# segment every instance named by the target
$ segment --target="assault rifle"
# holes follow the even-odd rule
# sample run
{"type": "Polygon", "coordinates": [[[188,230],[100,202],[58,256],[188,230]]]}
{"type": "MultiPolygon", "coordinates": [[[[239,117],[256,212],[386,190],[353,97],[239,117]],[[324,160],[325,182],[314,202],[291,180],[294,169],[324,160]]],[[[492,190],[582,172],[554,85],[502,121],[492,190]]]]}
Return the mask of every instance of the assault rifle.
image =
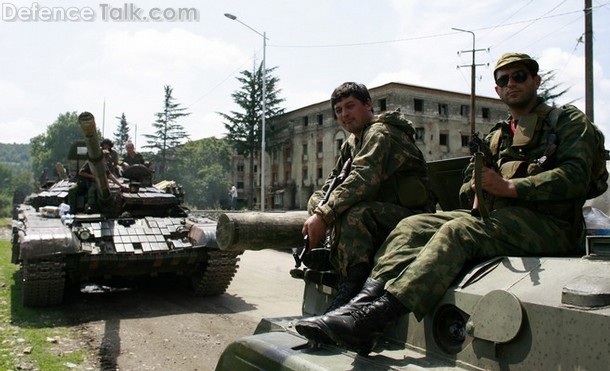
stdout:
{"type": "Polygon", "coordinates": [[[482,167],[485,166],[495,168],[495,164],[490,147],[480,138],[478,133],[473,133],[469,145],[469,150],[474,159],[474,170],[475,192],[473,204],[471,211],[471,215],[476,216],[487,217],[488,213],[484,203],[480,201],[483,197],[483,193],[481,185],[482,167]]]}
{"type": "MultiPolygon", "coordinates": [[[[300,251],[293,252],[293,256],[295,260],[295,268],[299,268],[302,263],[306,260],[310,261],[317,260],[323,260],[325,256],[328,259],[328,255],[323,251],[316,251],[319,250],[326,250],[324,249],[309,249],[309,238],[307,234],[304,238],[303,246],[300,251]],[[311,255],[311,259],[307,259],[307,255],[311,255]]],[[[352,158],[348,158],[345,162],[339,174],[333,178],[323,198],[318,202],[317,207],[319,207],[327,203],[330,197],[331,192],[335,189],[345,180],[351,169],[352,158]]],[[[305,265],[311,268],[307,262],[305,265]]],[[[328,233],[326,237],[328,240],[328,233]]],[[[323,270],[322,268],[317,270],[323,270]]]]}

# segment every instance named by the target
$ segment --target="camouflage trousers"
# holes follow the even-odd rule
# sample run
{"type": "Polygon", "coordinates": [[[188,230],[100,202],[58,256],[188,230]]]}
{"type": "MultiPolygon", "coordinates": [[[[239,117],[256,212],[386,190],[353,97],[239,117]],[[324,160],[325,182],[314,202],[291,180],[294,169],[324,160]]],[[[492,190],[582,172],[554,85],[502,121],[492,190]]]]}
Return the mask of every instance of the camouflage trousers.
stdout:
{"type": "Polygon", "coordinates": [[[347,269],[361,263],[366,263],[372,268],[373,259],[378,249],[391,231],[392,231],[400,220],[415,213],[411,210],[395,204],[382,202],[361,202],[346,210],[335,222],[332,236],[331,255],[330,259],[332,266],[339,270],[342,276],[347,276],[347,269]]]}
{"type": "Polygon", "coordinates": [[[375,258],[376,262],[370,277],[386,282],[386,290],[397,298],[421,320],[439,301],[458,275],[467,261],[474,259],[483,259],[506,255],[513,256],[528,256],[532,255],[553,256],[564,256],[578,251],[581,247],[569,236],[570,225],[529,209],[521,207],[507,207],[491,212],[488,218],[483,219],[471,216],[467,210],[460,210],[418,215],[402,220],[390,234],[379,250],[375,258]]]}

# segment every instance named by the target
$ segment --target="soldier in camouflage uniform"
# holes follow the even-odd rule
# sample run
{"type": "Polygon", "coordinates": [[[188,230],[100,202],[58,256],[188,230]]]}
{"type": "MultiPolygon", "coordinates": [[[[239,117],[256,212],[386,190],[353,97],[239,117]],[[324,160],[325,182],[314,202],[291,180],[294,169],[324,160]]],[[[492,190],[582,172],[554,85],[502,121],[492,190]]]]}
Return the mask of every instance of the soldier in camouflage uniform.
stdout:
{"type": "MultiPolygon", "coordinates": [[[[370,351],[386,325],[407,312],[412,312],[420,320],[431,311],[468,261],[505,255],[516,256],[562,256],[577,253],[582,247],[582,210],[591,174],[595,140],[594,128],[583,113],[571,106],[561,113],[553,130],[545,120],[550,109],[536,94],[541,82],[537,62],[524,53],[506,53],[498,61],[494,70],[497,93],[510,109],[511,114],[508,120],[499,123],[485,139],[490,145],[498,172],[483,166],[480,185],[493,202],[488,204],[489,216],[482,218],[462,210],[412,216],[401,221],[388,237],[378,252],[376,264],[362,291],[347,305],[325,315],[300,321],[296,327],[300,333],[315,341],[336,343],[366,353],[370,351]]],[[[460,195],[472,194],[475,186],[471,163],[460,195]]]]}
{"type": "Polygon", "coordinates": [[[314,193],[309,199],[308,210],[311,216],[304,223],[303,234],[309,237],[309,248],[315,248],[324,237],[327,230],[333,229],[331,263],[341,274],[337,295],[328,310],[332,310],[347,303],[362,287],[371,269],[373,257],[385,238],[401,219],[416,213],[435,212],[435,197],[431,191],[427,173],[427,166],[422,154],[414,142],[414,130],[410,122],[397,112],[392,112],[374,116],[369,93],[365,85],[349,82],[337,87],[331,97],[331,105],[336,118],[341,126],[351,134],[340,150],[340,155],[334,168],[321,190],[314,193]],[[329,194],[328,202],[319,205],[334,178],[338,175],[348,159],[352,160],[351,169],[344,181],[329,194]]]}

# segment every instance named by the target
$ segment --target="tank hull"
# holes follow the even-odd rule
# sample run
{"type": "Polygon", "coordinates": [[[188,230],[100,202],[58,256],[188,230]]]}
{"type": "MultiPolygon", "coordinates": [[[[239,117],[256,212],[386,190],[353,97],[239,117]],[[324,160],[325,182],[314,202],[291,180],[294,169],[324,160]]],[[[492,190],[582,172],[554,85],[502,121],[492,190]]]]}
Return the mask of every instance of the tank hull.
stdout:
{"type": "Polygon", "coordinates": [[[22,266],[23,304],[30,306],[48,306],[62,304],[65,289],[86,284],[112,285],[126,284],[151,277],[170,275],[183,277],[191,284],[195,294],[201,296],[219,295],[225,292],[237,269],[240,252],[223,251],[218,248],[215,239],[216,221],[203,217],[199,218],[173,217],[109,218],[99,214],[75,215],[66,226],[66,219],[46,216],[31,206],[19,205],[13,229],[13,261],[22,266]]]}
{"type": "MultiPolygon", "coordinates": [[[[303,370],[340,370],[351,369],[374,370],[419,370],[423,369],[448,370],[500,370],[565,369],[598,370],[607,368],[610,327],[610,261],[583,257],[561,258],[532,257],[528,258],[502,257],[464,271],[463,275],[445,295],[434,311],[419,322],[411,315],[406,315],[386,330],[383,340],[367,358],[343,349],[325,345],[313,349],[294,329],[294,324],[299,318],[262,319],[254,335],[240,339],[226,348],[218,363],[216,370],[243,369],[246,365],[268,369],[303,370]]],[[[332,287],[306,279],[305,297],[303,310],[306,315],[321,314],[334,291],[332,287]]]]}

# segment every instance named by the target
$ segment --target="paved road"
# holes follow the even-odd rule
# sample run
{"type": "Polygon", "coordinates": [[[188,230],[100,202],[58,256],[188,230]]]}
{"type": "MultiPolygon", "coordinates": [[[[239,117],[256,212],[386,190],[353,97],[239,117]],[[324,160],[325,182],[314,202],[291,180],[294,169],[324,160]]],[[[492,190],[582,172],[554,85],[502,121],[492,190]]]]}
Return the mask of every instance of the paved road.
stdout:
{"type": "Polygon", "coordinates": [[[235,339],[252,333],[261,318],[300,315],[303,282],[290,277],[289,270],[295,265],[291,253],[268,250],[246,252],[241,256],[240,267],[226,294],[212,298],[194,298],[185,290],[171,286],[146,287],[135,290],[98,294],[83,294],[71,299],[65,314],[72,319],[83,340],[96,352],[101,370],[213,370],[222,350],[235,339]]]}

